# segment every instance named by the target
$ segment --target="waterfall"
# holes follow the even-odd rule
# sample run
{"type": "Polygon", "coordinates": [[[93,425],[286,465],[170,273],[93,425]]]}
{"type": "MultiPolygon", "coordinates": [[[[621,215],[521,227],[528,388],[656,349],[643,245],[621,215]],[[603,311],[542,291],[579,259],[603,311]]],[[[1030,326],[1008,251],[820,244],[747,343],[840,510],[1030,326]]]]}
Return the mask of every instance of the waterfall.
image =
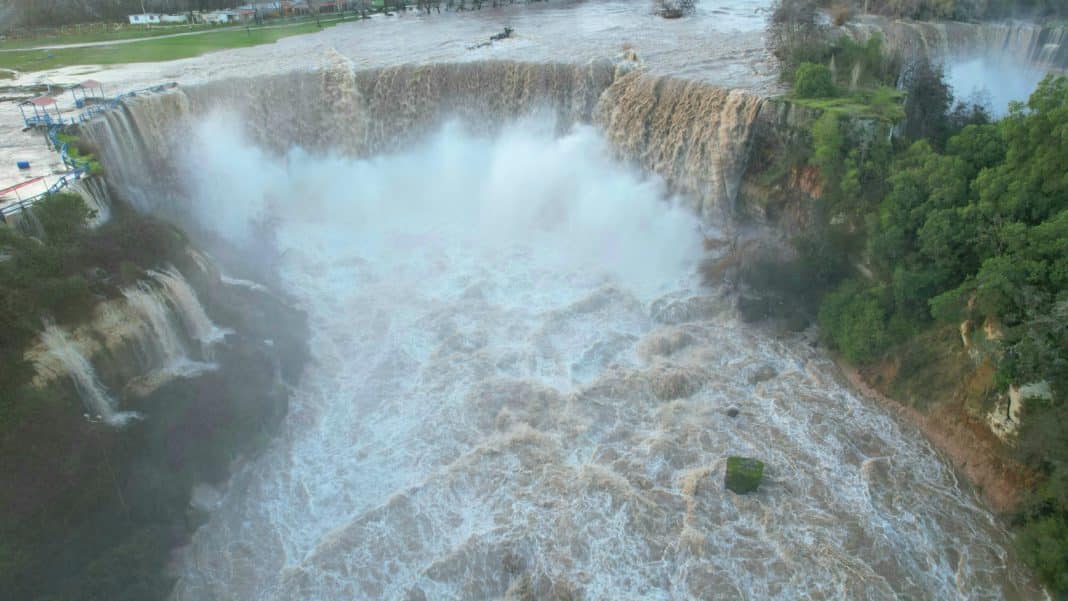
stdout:
{"type": "Polygon", "coordinates": [[[12,220],[16,228],[25,235],[42,240],[44,239],[45,235],[43,227],[35,213],[32,206],[24,206],[12,220]]]}
{"type": "Polygon", "coordinates": [[[177,191],[178,187],[173,180],[174,138],[181,135],[182,117],[188,113],[186,96],[179,92],[153,92],[126,99],[118,109],[105,112],[81,128],[86,140],[107,169],[109,182],[113,185],[119,184],[125,199],[142,211],[153,211],[172,204],[169,194],[177,191]]]}
{"type": "Polygon", "coordinates": [[[142,320],[143,326],[140,330],[139,342],[147,357],[153,359],[162,377],[190,377],[201,373],[212,366],[189,358],[167,301],[167,296],[156,286],[149,282],[143,281],[136,286],[124,289],[123,293],[129,305],[142,320]]]}
{"type": "Polygon", "coordinates": [[[882,33],[889,47],[901,52],[907,57],[922,55],[936,63],[969,58],[981,58],[997,62],[1021,65],[1040,70],[1063,73],[1068,72],[1068,45],[1064,44],[1065,26],[1012,21],[972,23],[960,22],[938,22],[896,21],[878,17],[864,17],[846,27],[854,36],[865,37],[877,31],[882,33]]]}
{"type": "Polygon", "coordinates": [[[59,363],[63,371],[69,374],[71,380],[91,417],[101,420],[110,425],[120,426],[137,417],[135,412],[121,412],[116,410],[114,401],[98,378],[90,362],[70,341],[64,330],[51,323],[46,323],[41,339],[49,358],[59,363]]]}
{"type": "Polygon", "coordinates": [[[97,227],[109,221],[111,216],[111,200],[105,183],[101,177],[89,177],[76,180],[72,187],[73,191],[81,197],[88,207],[96,212],[95,216],[90,222],[90,227],[97,227]]]}
{"type": "MultiPolygon", "coordinates": [[[[763,100],[757,95],[678,78],[657,76],[640,69],[623,69],[606,60],[581,65],[495,61],[355,69],[351,63],[337,56],[329,67],[319,72],[293,72],[242,80],[222,80],[137,98],[84,126],[86,136],[109,172],[109,181],[141,210],[158,212],[180,221],[189,219],[182,196],[189,193],[178,175],[178,164],[201,161],[195,150],[184,150],[178,142],[196,118],[221,113],[227,121],[239,122],[250,143],[278,156],[296,147],[318,154],[338,153],[359,158],[397,151],[414,143],[449,119],[460,122],[467,131],[490,135],[509,122],[533,113],[551,116],[560,134],[583,122],[598,125],[621,158],[661,175],[674,190],[691,195],[693,208],[708,221],[730,218],[746,165],[753,123],[763,100]]],[[[256,173],[242,173],[234,177],[256,177],[256,173]]]]}
{"type": "Polygon", "coordinates": [[[652,77],[637,71],[618,78],[600,99],[596,120],[611,144],[627,159],[662,176],[674,189],[690,194],[697,212],[707,221],[730,222],[746,165],[752,129],[763,101],[759,97],[737,90],[729,91],[699,82],[666,77],[652,77]]]}
{"type": "Polygon", "coordinates": [[[169,267],[161,271],[153,271],[148,273],[164,288],[171,303],[175,308],[189,336],[200,343],[202,357],[207,360],[211,360],[213,356],[212,348],[233,331],[215,325],[207,315],[195,292],[182,275],[174,267],[169,267]]]}

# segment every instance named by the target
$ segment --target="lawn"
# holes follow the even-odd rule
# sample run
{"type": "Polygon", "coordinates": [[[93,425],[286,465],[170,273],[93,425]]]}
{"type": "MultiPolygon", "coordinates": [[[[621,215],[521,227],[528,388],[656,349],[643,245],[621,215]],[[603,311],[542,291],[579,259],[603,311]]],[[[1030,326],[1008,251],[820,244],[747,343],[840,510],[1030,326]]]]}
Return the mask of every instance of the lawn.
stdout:
{"type": "Polygon", "coordinates": [[[904,117],[904,110],[902,104],[905,96],[902,92],[886,87],[882,87],[875,90],[863,90],[852,94],[827,98],[803,98],[792,95],[785,96],[788,100],[802,106],[833,112],[848,117],[874,118],[891,122],[896,122],[904,117]]]}
{"type": "MultiPolygon", "coordinates": [[[[312,21],[289,26],[254,28],[247,30],[243,27],[222,29],[216,32],[119,44],[65,49],[0,52],[0,67],[29,72],[74,65],[91,64],[107,65],[128,63],[165,61],[192,57],[218,50],[247,47],[270,43],[286,37],[319,31],[319,27],[312,21]]],[[[323,19],[323,27],[331,26],[341,21],[323,19]]]]}
{"type": "Polygon", "coordinates": [[[77,44],[151,37],[214,29],[225,29],[236,26],[186,25],[176,26],[158,26],[150,28],[138,27],[128,27],[107,31],[68,32],[44,35],[0,41],[0,49],[21,49],[52,45],[77,44]]]}
{"type": "MultiPolygon", "coordinates": [[[[225,31],[239,29],[244,31],[244,25],[217,25],[213,24],[133,26],[111,24],[112,30],[100,31],[100,25],[86,26],[86,31],[66,31],[36,35],[28,37],[0,41],[0,50],[9,49],[23,49],[44,46],[79,44],[144,38],[212,30],[225,31]]],[[[298,16],[294,17],[274,18],[266,20],[263,26],[278,26],[302,23],[315,22],[314,16],[298,16]]]]}

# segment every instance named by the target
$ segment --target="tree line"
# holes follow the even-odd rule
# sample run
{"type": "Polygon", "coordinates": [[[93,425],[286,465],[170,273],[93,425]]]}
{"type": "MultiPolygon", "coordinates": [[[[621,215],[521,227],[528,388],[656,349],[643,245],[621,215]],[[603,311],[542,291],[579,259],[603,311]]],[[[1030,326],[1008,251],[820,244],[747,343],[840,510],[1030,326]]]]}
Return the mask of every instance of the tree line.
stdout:
{"type": "MultiPolygon", "coordinates": [[[[795,239],[796,258],[759,267],[743,275],[748,287],[770,289],[782,306],[816,315],[824,341],[859,367],[885,360],[899,363],[899,377],[909,377],[908,354],[938,341],[956,341],[969,325],[995,370],[992,393],[1005,394],[1012,385],[1048,382],[1053,397],[1025,398],[1013,454],[1040,477],[1013,518],[1021,556],[1058,598],[1068,598],[1068,379],[1068,147],[1068,77],[1048,76],[1025,102],[1011,103],[1007,116],[995,121],[981,101],[956,102],[940,68],[919,58],[905,65],[901,58],[884,52],[876,36],[862,44],[847,37],[834,38],[817,14],[817,3],[806,0],[781,0],[770,18],[768,40],[796,102],[814,105],[847,93],[854,102],[873,104],[889,83],[904,89],[903,119],[884,118],[873,135],[870,117],[859,119],[847,111],[824,110],[795,147],[784,153],[778,174],[809,170],[817,174],[819,191],[808,232],[795,239]]],[[[984,12],[1031,9],[1064,11],[1062,3],[871,0],[872,10],[889,7],[904,15],[922,6],[956,10],[964,5],[984,12]]]]}

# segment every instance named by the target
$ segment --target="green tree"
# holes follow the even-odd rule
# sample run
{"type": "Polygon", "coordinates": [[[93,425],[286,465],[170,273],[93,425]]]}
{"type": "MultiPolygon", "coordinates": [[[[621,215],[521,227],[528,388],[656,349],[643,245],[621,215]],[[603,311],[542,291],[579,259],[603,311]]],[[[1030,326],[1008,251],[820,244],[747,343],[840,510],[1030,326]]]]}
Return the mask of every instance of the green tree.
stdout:
{"type": "Polygon", "coordinates": [[[805,62],[798,67],[795,78],[794,93],[800,98],[823,98],[832,97],[837,94],[831,71],[826,65],[805,62]]]}
{"type": "Polygon", "coordinates": [[[824,298],[819,311],[819,322],[827,340],[832,347],[840,351],[849,361],[864,364],[879,356],[886,348],[890,341],[887,330],[888,315],[876,291],[867,287],[859,280],[848,280],[824,298]]]}

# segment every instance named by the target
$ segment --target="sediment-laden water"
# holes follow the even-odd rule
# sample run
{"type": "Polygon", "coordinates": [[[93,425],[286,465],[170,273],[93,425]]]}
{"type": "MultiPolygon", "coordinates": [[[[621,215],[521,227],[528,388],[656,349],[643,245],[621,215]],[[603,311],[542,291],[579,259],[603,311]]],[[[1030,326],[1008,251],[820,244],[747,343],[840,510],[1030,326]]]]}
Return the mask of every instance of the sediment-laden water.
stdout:
{"type": "MultiPolygon", "coordinates": [[[[1009,553],[1006,533],[921,437],[842,385],[831,362],[802,339],[783,340],[740,323],[720,290],[699,287],[692,268],[702,255],[698,219],[666,198],[664,185],[619,165],[598,130],[583,126],[562,137],[538,122],[514,125],[484,138],[455,125],[398,154],[359,160],[294,152],[271,160],[221,125],[202,132],[194,194],[202,203],[276,214],[284,286],[311,315],[313,359],[295,395],[283,433],[267,453],[241,470],[211,519],[182,554],[176,599],[622,599],[733,598],[1002,599],[1032,595],[1009,553]],[[767,461],[767,481],[756,495],[737,496],[721,486],[728,454],[754,455],[767,461]],[[218,188],[216,181],[256,168],[256,186],[218,188]]],[[[227,229],[236,240],[250,232],[227,229]]]]}
{"type": "MultiPolygon", "coordinates": [[[[310,316],[312,356],[279,437],[263,455],[241,466],[225,494],[212,500],[213,515],[176,559],[176,599],[630,599],[719,598],[1014,599],[1040,596],[1015,562],[1005,529],[919,434],[843,386],[832,363],[803,337],[785,338],[740,323],[725,289],[700,286],[695,273],[705,239],[744,235],[733,210],[761,97],[635,69],[631,62],[548,63],[476,62],[360,69],[338,54],[326,70],[217,82],[139,98],[85,127],[117,193],[134,204],[278,261],[282,287],[310,316]],[[737,496],[722,487],[725,458],[734,453],[765,459],[767,479],[757,495],[737,496]]],[[[196,339],[216,336],[188,310],[181,318],[196,339]]]]}

